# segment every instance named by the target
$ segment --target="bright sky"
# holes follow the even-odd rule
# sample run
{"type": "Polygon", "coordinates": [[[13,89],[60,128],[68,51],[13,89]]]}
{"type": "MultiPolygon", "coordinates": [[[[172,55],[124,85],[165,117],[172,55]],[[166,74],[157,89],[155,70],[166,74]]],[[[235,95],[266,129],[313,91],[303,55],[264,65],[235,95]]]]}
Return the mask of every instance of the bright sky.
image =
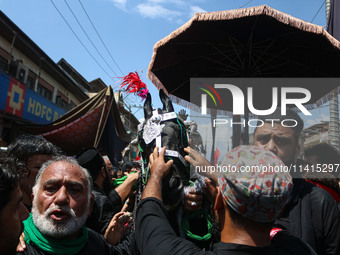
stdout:
{"type": "MultiPolygon", "coordinates": [[[[160,106],[157,90],[146,77],[147,70],[153,51],[154,44],[190,19],[195,12],[228,10],[243,7],[248,7],[265,4],[296,17],[322,26],[326,25],[324,0],[177,0],[81,0],[24,0],[0,0],[0,9],[44,51],[56,62],[63,58],[67,61],[81,74],[89,81],[100,78],[107,84],[117,88],[117,76],[121,77],[132,71],[138,71],[151,92],[155,108],[160,106]],[[61,13],[69,25],[96,60],[91,57],[70,29],[59,13],[61,13]],[[107,52],[88,19],[86,13],[87,13],[110,53],[107,52]],[[74,17],[72,12],[105,60],[103,60],[85,34],[74,17]],[[95,62],[98,61],[102,68],[95,62]]],[[[142,111],[132,107],[132,113],[136,112],[137,119],[143,118],[142,111]]],[[[139,99],[132,102],[138,105],[139,99]]],[[[180,107],[175,107],[177,112],[180,107]]]]}

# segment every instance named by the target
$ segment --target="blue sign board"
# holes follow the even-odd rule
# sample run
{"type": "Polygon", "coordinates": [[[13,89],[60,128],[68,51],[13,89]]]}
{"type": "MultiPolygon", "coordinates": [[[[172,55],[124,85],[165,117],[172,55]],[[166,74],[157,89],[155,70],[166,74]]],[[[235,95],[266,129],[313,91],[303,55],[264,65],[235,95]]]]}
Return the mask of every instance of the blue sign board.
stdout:
{"type": "Polygon", "coordinates": [[[47,99],[41,96],[31,89],[22,84],[15,79],[0,71],[0,110],[16,116],[21,117],[27,120],[31,121],[36,124],[48,124],[54,121],[66,113],[66,110],[59,107],[47,99]]]}

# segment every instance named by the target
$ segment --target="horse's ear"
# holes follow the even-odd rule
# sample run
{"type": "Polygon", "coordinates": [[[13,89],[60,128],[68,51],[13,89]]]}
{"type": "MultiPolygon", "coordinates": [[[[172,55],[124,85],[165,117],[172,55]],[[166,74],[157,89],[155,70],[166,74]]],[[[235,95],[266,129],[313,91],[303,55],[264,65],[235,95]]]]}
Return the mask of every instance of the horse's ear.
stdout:
{"type": "Polygon", "coordinates": [[[144,116],[145,120],[146,120],[152,117],[152,114],[153,110],[151,104],[151,97],[150,93],[148,93],[144,104],[144,116]]]}
{"type": "Polygon", "coordinates": [[[163,104],[163,112],[174,112],[174,109],[171,101],[169,97],[164,93],[163,89],[160,89],[159,94],[159,98],[160,96],[161,101],[163,104]]]}

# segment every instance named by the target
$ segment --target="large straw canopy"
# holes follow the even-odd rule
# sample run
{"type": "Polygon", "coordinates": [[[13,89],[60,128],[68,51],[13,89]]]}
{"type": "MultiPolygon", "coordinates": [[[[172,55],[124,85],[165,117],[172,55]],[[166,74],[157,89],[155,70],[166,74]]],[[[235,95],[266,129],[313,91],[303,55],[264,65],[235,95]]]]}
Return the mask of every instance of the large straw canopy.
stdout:
{"type": "MultiPolygon", "coordinates": [[[[190,78],[206,77],[340,77],[340,43],[321,27],[293,17],[264,5],[256,7],[226,11],[195,14],[193,18],[176,30],[155,44],[154,51],[148,72],[148,76],[158,89],[163,88],[167,93],[172,95],[172,101],[187,107],[190,96],[189,90],[190,84],[190,78]]],[[[320,98],[338,86],[326,84],[309,88],[313,95],[317,94],[317,98],[312,98],[313,103],[320,102],[320,98]]]]}

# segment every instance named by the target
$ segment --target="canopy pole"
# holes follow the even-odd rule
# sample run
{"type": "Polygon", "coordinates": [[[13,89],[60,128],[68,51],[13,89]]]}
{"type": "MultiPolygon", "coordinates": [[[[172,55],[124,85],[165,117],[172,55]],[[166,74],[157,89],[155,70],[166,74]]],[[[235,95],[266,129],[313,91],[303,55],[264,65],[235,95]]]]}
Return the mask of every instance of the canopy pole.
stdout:
{"type": "Polygon", "coordinates": [[[232,130],[233,128],[232,139],[232,148],[234,148],[240,145],[241,131],[241,125],[235,123],[240,123],[241,121],[241,116],[239,115],[233,115],[233,122],[232,130]]]}
{"type": "Polygon", "coordinates": [[[325,0],[326,12],[326,23],[328,23],[330,8],[331,4],[331,0],[325,0]]]}
{"type": "Polygon", "coordinates": [[[249,128],[248,124],[249,118],[249,111],[248,107],[245,107],[245,113],[244,117],[245,123],[244,133],[242,139],[243,143],[241,144],[245,145],[249,145],[249,128]]]}
{"type": "Polygon", "coordinates": [[[337,91],[333,91],[332,93],[331,91],[330,109],[330,113],[329,132],[329,144],[333,146],[338,150],[340,149],[339,146],[339,110],[338,99],[338,95],[337,91]]]}
{"type": "Polygon", "coordinates": [[[211,117],[212,133],[212,146],[210,162],[213,164],[214,164],[215,147],[216,128],[216,127],[213,126],[214,120],[215,118],[216,120],[217,113],[216,109],[211,109],[211,113],[210,111],[211,117]]]}

